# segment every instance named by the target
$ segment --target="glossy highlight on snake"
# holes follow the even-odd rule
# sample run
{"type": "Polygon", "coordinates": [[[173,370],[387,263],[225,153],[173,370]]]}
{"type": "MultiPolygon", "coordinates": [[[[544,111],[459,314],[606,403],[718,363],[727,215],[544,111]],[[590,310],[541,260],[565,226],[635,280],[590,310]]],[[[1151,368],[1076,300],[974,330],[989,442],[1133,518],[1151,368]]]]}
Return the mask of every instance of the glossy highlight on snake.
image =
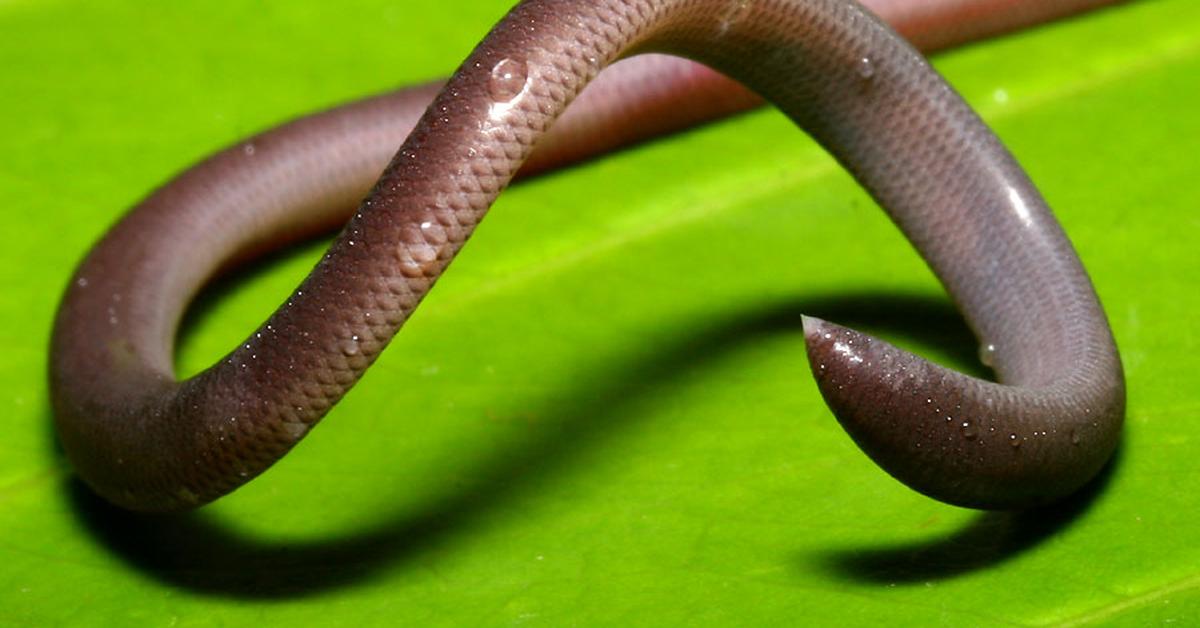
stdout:
{"type": "MultiPolygon", "coordinates": [[[[841,162],[882,206],[936,273],[980,340],[998,384],[948,370],[875,338],[815,318],[804,319],[808,355],[818,386],[839,421],[863,450],[892,475],[918,491],[953,504],[982,508],[1026,508],[1069,495],[1097,474],[1117,446],[1124,415],[1124,379],[1113,337],[1092,285],[1067,238],[1028,177],[980,119],[909,44],[867,9],[852,0],[524,0],[500,22],[445,84],[407,89],[297,120],[218,153],[154,192],[115,225],[82,262],[67,288],[55,322],[49,366],[52,402],[60,441],[80,477],[99,494],[122,507],[145,511],[187,510],[222,496],[267,469],[297,443],[355,383],[412,313],[510,179],[758,104],[760,97],[778,107],[841,162]],[[342,233],[294,294],[234,351],[196,377],[177,382],[171,362],[176,329],[188,303],[213,275],[264,252],[343,224],[342,233]],[[644,53],[665,53],[705,64],[656,55],[637,57],[607,72],[567,111],[567,106],[608,64],[644,53]]],[[[1113,0],[873,0],[867,3],[925,50],[936,49],[1103,4],[1113,0]]]]}

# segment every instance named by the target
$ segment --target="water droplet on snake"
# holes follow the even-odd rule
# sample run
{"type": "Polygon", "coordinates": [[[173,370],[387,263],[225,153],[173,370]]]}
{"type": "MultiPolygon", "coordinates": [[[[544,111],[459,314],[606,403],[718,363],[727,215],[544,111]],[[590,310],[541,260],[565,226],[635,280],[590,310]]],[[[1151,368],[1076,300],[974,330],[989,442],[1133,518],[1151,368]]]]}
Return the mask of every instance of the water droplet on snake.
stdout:
{"type": "Polygon", "coordinates": [[[982,364],[990,368],[994,366],[994,357],[996,349],[996,345],[989,343],[980,344],[979,351],[979,359],[982,364]]]}
{"type": "Polygon", "coordinates": [[[521,93],[524,89],[528,78],[526,65],[523,61],[505,58],[498,63],[492,68],[489,84],[489,94],[498,102],[508,102],[521,93]]]}
{"type": "Polygon", "coordinates": [[[875,75],[875,63],[868,57],[864,56],[858,61],[857,72],[861,78],[869,80],[875,75]]]}

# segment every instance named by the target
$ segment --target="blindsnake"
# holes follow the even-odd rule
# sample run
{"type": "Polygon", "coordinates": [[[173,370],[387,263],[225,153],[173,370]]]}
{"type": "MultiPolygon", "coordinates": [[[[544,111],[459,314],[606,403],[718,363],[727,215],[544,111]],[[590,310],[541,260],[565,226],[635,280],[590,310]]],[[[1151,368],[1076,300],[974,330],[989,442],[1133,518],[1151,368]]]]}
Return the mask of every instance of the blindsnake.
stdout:
{"type": "MultiPolygon", "coordinates": [[[[853,0],[524,0],[503,19],[446,83],[370,99],[290,123],[220,152],[153,193],[113,227],[76,270],[60,307],[51,341],[50,386],[58,435],[79,476],[108,501],[138,511],[169,511],[194,507],[228,493],[279,460],[348,391],[396,333],[555,120],[601,69],[619,59],[653,51],[694,59],[740,81],[787,114],[844,165],[883,207],[937,274],[981,342],[1000,384],[950,371],[875,338],[814,318],[803,320],[809,358],[821,393],[854,441],[887,471],[921,493],[955,504],[981,508],[1023,508],[1066,496],[1096,475],[1117,446],[1124,413],[1124,378],[1114,341],[1089,279],[1062,230],[1029,179],[992,133],[914,48],[853,0]],[[177,382],[172,369],[173,338],[186,305],[212,275],[240,261],[342,222],[354,213],[329,250],[286,303],[229,355],[195,377],[177,382]],[[360,205],[369,185],[405,134],[408,138],[360,205]],[[410,135],[411,117],[433,101],[410,135]]],[[[607,147],[588,138],[625,142],[680,125],[664,113],[676,109],[691,122],[753,105],[757,97],[698,65],[654,57],[589,89],[523,173],[607,147]],[[684,95],[624,99],[629,88],[648,76],[684,95]],[[687,93],[708,98],[684,107],[687,93]]],[[[879,0],[870,3],[930,49],[1111,1],[941,0],[929,3],[879,0]]]]}

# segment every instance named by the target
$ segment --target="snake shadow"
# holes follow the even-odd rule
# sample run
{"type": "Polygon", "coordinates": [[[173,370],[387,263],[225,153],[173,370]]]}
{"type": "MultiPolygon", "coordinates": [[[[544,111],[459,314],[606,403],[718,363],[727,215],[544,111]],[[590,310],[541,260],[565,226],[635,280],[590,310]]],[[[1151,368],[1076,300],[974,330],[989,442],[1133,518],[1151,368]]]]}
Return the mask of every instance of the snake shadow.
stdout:
{"type": "MultiPolygon", "coordinates": [[[[666,340],[652,356],[603,366],[598,376],[585,378],[538,412],[554,420],[557,428],[526,442],[461,462],[464,471],[453,475],[485,479],[469,486],[453,485],[425,503],[380,515],[376,522],[336,538],[284,543],[247,535],[208,515],[204,510],[177,515],[139,515],[109,506],[75,479],[66,480],[64,495],[75,515],[95,537],[129,565],[162,582],[207,595],[246,599],[281,599],[311,596],[366,581],[437,548],[453,547],[455,540],[487,525],[488,517],[586,461],[586,455],[645,415],[637,405],[734,352],[780,336],[801,334],[801,312],[851,325],[935,351],[938,359],[978,375],[988,375],[976,360],[976,342],[955,309],[944,297],[867,292],[792,301],[735,313],[713,321],[706,330],[666,340]]],[[[1054,510],[1015,514],[983,513],[956,535],[912,547],[852,550],[832,555],[827,562],[838,576],[867,581],[931,580],[983,569],[1023,552],[1066,526],[1085,509],[1104,482],[1103,478],[1086,494],[1054,510]]]]}
{"type": "MultiPolygon", "coordinates": [[[[1119,447],[1111,460],[1091,482],[1072,496],[1048,506],[1022,511],[991,511],[981,513],[965,527],[947,537],[876,548],[844,548],[831,551],[820,558],[823,565],[832,576],[852,581],[891,585],[920,583],[951,578],[994,566],[1018,556],[1061,531],[1089,508],[1104,491],[1120,464],[1122,453],[1119,447]]],[[[811,563],[811,554],[800,559],[811,563]]]]}

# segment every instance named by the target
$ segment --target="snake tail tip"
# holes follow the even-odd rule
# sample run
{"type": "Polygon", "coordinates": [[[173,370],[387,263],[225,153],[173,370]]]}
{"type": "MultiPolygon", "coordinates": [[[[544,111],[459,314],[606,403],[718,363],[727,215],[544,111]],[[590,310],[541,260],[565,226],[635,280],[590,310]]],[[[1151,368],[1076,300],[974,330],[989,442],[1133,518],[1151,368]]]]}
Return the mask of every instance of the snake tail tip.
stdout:
{"type": "Polygon", "coordinates": [[[962,408],[942,374],[944,369],[880,339],[821,319],[805,317],[804,324],[808,357],[814,377],[824,400],[842,426],[860,448],[885,471],[911,488],[946,503],[977,508],[995,507],[986,500],[990,489],[981,489],[970,451],[980,436],[981,422],[965,415],[956,417],[962,408]]]}
{"type": "Polygon", "coordinates": [[[808,356],[814,377],[828,407],[858,446],[887,473],[916,491],[952,505],[987,510],[1019,510],[1044,505],[1074,493],[1096,475],[1110,457],[1119,435],[1119,424],[1120,408],[1097,411],[1081,418],[1064,411],[1040,417],[1006,401],[1004,387],[953,371],[870,335],[817,319],[804,319],[808,356]]]}

